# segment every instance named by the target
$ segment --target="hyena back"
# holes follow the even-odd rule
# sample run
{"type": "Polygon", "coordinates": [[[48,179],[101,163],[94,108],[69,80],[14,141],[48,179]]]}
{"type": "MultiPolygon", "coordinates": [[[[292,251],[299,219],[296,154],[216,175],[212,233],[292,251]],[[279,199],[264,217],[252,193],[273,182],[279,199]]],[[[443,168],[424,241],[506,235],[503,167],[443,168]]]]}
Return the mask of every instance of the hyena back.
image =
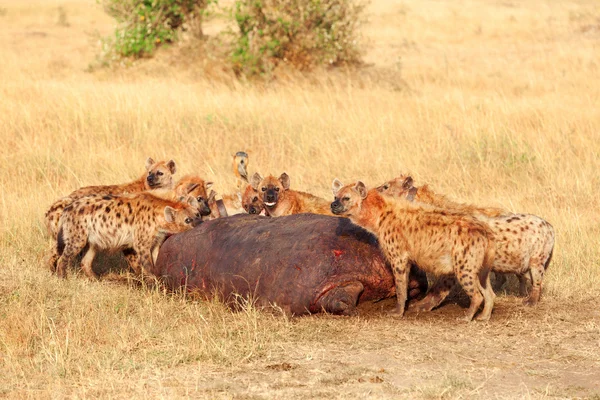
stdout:
{"type": "Polygon", "coordinates": [[[394,314],[403,316],[407,295],[407,285],[411,262],[415,263],[425,271],[440,276],[454,275],[472,301],[464,319],[471,321],[480,306],[484,302],[483,310],[477,319],[488,320],[492,311],[495,295],[491,288],[489,276],[489,266],[494,259],[495,247],[492,233],[486,225],[464,214],[448,212],[424,205],[416,205],[404,200],[398,200],[382,195],[375,189],[368,191],[362,182],[344,186],[336,179],[333,184],[335,200],[331,205],[332,211],[337,215],[349,217],[351,221],[373,233],[378,238],[380,246],[392,266],[396,284],[397,304],[394,314]]]}

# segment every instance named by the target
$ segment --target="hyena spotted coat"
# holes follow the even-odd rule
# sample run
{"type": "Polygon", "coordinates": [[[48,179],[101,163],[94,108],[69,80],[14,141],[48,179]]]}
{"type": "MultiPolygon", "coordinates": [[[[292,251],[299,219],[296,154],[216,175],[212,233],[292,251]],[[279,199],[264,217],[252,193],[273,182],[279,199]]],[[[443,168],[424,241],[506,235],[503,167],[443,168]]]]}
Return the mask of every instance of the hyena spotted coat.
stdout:
{"type": "MultiPolygon", "coordinates": [[[[513,273],[519,278],[521,294],[526,294],[527,275],[531,277],[532,289],[529,295],[523,302],[528,305],[534,305],[539,301],[541,294],[543,277],[552,257],[555,239],[555,233],[552,225],[540,217],[530,214],[515,214],[496,208],[479,207],[457,203],[450,201],[444,196],[435,193],[426,186],[420,187],[414,187],[412,177],[403,175],[376,188],[381,193],[429,204],[440,208],[469,214],[490,227],[495,236],[496,250],[494,261],[491,267],[494,272],[502,274],[513,273]]],[[[438,305],[449,294],[454,282],[450,280],[445,280],[434,286],[427,297],[421,301],[411,304],[411,309],[420,310],[429,310],[438,305]]]]}
{"type": "Polygon", "coordinates": [[[495,295],[490,285],[489,266],[494,259],[495,246],[492,233],[486,225],[467,215],[445,211],[425,205],[417,205],[402,199],[397,200],[380,194],[376,189],[368,191],[362,182],[345,186],[337,179],[332,183],[335,200],[331,205],[332,212],[338,215],[348,217],[354,223],[373,233],[379,239],[379,244],[392,266],[396,285],[397,305],[394,314],[403,316],[407,295],[407,286],[410,263],[415,263],[425,271],[438,276],[449,275],[455,276],[472,302],[464,320],[471,321],[481,304],[485,301],[483,310],[477,319],[488,320],[492,311],[495,295]]]}
{"type": "Polygon", "coordinates": [[[81,188],[62,198],[53,203],[45,214],[45,222],[48,233],[51,238],[56,239],[58,231],[58,222],[64,208],[71,204],[75,200],[83,197],[96,195],[100,196],[109,195],[119,195],[137,193],[148,190],[159,189],[172,189],[172,177],[176,170],[175,162],[172,160],[155,162],[152,158],[148,158],[146,162],[146,173],[134,181],[118,185],[91,186],[81,188]]]}
{"type": "Polygon", "coordinates": [[[152,264],[154,254],[167,235],[188,230],[200,223],[201,219],[196,201],[192,199],[187,203],[169,200],[157,197],[147,192],[138,194],[117,196],[107,195],[102,197],[94,196],[86,197],[76,200],[64,209],[59,222],[59,230],[56,245],[49,259],[49,266],[60,277],[66,277],[67,268],[87,246],[87,250],[81,262],[82,269],[91,278],[97,277],[92,268],[92,262],[98,250],[112,252],[123,251],[132,269],[139,274],[143,269],[148,271],[152,264]]]}
{"type": "Polygon", "coordinates": [[[273,217],[285,216],[302,213],[309,213],[327,215],[333,215],[330,207],[330,203],[326,200],[308,193],[292,190],[290,188],[290,178],[285,172],[278,178],[271,175],[263,179],[260,174],[255,173],[251,180],[252,187],[258,192],[268,214],[273,217]]]}

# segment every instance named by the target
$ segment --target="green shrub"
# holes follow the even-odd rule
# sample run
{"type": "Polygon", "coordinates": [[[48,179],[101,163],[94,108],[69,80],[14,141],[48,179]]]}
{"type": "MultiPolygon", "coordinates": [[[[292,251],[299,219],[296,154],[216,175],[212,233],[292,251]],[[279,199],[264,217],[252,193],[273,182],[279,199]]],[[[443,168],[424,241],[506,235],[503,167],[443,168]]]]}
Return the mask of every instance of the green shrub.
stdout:
{"type": "Polygon", "coordinates": [[[137,58],[152,54],[157,47],[176,40],[178,31],[185,23],[195,22],[198,26],[207,7],[213,0],[98,0],[103,6],[106,12],[117,20],[118,24],[114,37],[105,41],[105,53],[113,52],[117,57],[132,57],[137,58]]]}
{"type": "Polygon", "coordinates": [[[232,55],[235,73],[246,75],[251,75],[269,73],[279,64],[283,62],[288,63],[301,70],[306,70],[318,65],[335,65],[360,62],[360,54],[358,46],[358,28],[362,21],[362,14],[366,4],[359,0],[235,0],[234,16],[239,30],[232,55]]]}

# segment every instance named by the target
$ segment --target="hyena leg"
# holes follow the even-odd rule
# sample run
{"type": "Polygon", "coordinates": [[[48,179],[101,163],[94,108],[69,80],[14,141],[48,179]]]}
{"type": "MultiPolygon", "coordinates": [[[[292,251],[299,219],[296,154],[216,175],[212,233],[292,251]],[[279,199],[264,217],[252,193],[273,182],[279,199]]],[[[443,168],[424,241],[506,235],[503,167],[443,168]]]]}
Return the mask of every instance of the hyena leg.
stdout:
{"type": "Polygon", "coordinates": [[[480,315],[476,319],[480,321],[488,321],[491,315],[496,295],[491,285],[489,270],[484,269],[480,272],[478,284],[479,289],[483,295],[484,299],[484,307],[480,315]]]}
{"type": "Polygon", "coordinates": [[[129,266],[133,271],[136,275],[140,275],[142,269],[138,255],[136,251],[132,249],[126,249],[122,252],[124,256],[128,262],[129,266]]]}
{"type": "Polygon", "coordinates": [[[66,272],[68,267],[72,264],[74,260],[85,247],[86,243],[83,239],[69,239],[65,241],[65,246],[61,256],[58,260],[57,265],[57,276],[62,278],[66,278],[66,272]]]}
{"type": "Polygon", "coordinates": [[[139,252],[141,253],[139,257],[142,270],[146,275],[150,274],[153,269],[153,265],[154,265],[151,252],[139,252]]]}
{"type": "Polygon", "coordinates": [[[89,278],[94,279],[98,278],[98,275],[93,271],[92,264],[93,261],[97,252],[95,245],[90,244],[87,251],[81,261],[81,268],[89,278]]]}
{"type": "Polygon", "coordinates": [[[532,259],[530,262],[530,270],[532,282],[532,289],[529,297],[524,300],[524,304],[531,306],[535,305],[539,301],[541,294],[542,286],[542,282],[545,270],[544,265],[545,264],[537,260],[532,259]]]}
{"type": "MultiPolygon", "coordinates": [[[[470,306],[464,318],[467,322],[471,321],[482,303],[484,299],[479,281],[479,273],[481,269],[481,264],[477,265],[476,260],[471,260],[468,262],[455,268],[456,274],[456,278],[470,299],[470,306]]],[[[474,258],[476,257],[470,256],[474,258]]]]}
{"type": "Polygon", "coordinates": [[[50,255],[47,260],[47,263],[48,267],[52,273],[56,273],[57,271],[57,263],[60,256],[56,247],[54,245],[50,255]]]}
{"type": "Polygon", "coordinates": [[[417,297],[424,297],[427,291],[428,287],[428,282],[426,273],[420,269],[418,267],[416,264],[411,262],[411,267],[409,275],[408,292],[408,300],[419,298],[417,297]]]}
{"type": "Polygon", "coordinates": [[[417,312],[430,311],[441,304],[448,295],[456,283],[456,280],[454,276],[443,276],[438,279],[434,285],[423,299],[419,301],[413,301],[409,302],[408,310],[417,312]]]}
{"type": "Polygon", "coordinates": [[[493,289],[496,291],[500,291],[506,282],[507,280],[506,275],[502,273],[494,272],[495,279],[493,289]]]}
{"type": "Polygon", "coordinates": [[[519,292],[521,296],[527,296],[528,294],[528,284],[529,282],[527,278],[527,274],[517,274],[517,277],[519,281],[519,292]]]}
{"type": "Polygon", "coordinates": [[[407,298],[408,282],[408,278],[410,270],[410,266],[408,260],[408,254],[403,254],[403,255],[392,260],[391,261],[395,283],[396,290],[397,302],[395,309],[388,314],[392,315],[402,317],[404,313],[405,306],[407,298]]]}

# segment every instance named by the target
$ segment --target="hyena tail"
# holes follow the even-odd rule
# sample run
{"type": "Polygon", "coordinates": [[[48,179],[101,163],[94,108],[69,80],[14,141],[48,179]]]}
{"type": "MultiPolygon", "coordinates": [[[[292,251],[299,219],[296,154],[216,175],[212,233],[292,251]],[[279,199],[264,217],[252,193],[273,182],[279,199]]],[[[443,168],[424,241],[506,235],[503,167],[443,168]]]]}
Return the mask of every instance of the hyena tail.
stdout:
{"type": "Polygon", "coordinates": [[[555,241],[555,235],[553,227],[548,223],[549,231],[547,238],[545,249],[548,255],[547,259],[544,264],[544,270],[548,270],[547,269],[552,259],[555,241]]]}
{"type": "Polygon", "coordinates": [[[62,255],[63,252],[65,248],[64,236],[63,232],[63,228],[61,227],[58,232],[57,237],[57,252],[59,256],[62,255]]]}
{"type": "Polygon", "coordinates": [[[547,270],[550,263],[552,259],[553,255],[553,248],[552,248],[546,261],[544,265],[544,270],[547,270]]]}

